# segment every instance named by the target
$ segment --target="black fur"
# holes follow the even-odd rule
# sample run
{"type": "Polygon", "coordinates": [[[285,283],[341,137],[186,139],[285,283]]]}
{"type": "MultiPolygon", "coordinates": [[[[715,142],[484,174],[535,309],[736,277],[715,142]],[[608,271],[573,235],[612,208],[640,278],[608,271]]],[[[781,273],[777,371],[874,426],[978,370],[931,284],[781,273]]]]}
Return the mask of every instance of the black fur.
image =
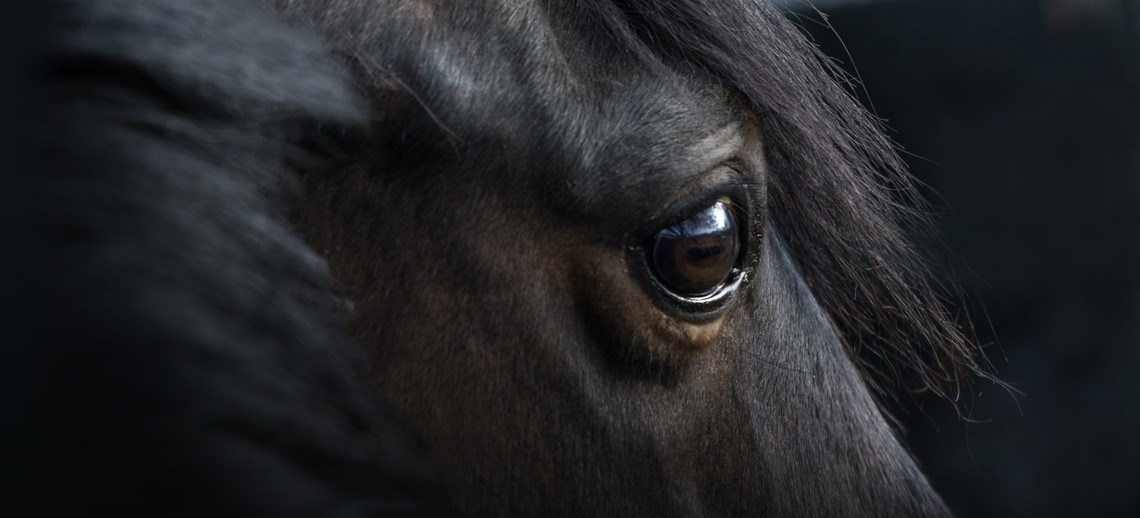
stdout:
{"type": "Polygon", "coordinates": [[[38,469],[30,480],[47,494],[64,487],[72,499],[45,504],[97,509],[143,507],[163,513],[332,514],[430,514],[454,506],[467,515],[939,515],[944,508],[880,413],[853,359],[889,368],[882,387],[929,388],[940,393],[980,367],[978,357],[924,280],[922,265],[902,237],[915,197],[911,183],[878,126],[833,81],[822,60],[793,28],[762,2],[454,2],[272,1],[94,2],[52,2],[51,46],[43,61],[45,112],[37,139],[39,204],[29,210],[28,341],[29,392],[41,395],[40,435],[23,458],[38,469]],[[692,145],[726,125],[744,128],[734,164],[748,208],[750,280],[713,332],[670,315],[638,281],[635,237],[655,227],[710,166],[692,145]]]}
{"type": "Polygon", "coordinates": [[[42,293],[35,308],[36,390],[42,396],[40,450],[31,460],[39,470],[43,507],[94,509],[142,508],[160,514],[417,514],[434,508],[430,473],[369,391],[362,355],[337,335],[345,309],[330,293],[327,266],[279,223],[275,170],[312,154],[295,140],[308,131],[345,131],[363,123],[357,99],[341,85],[340,69],[314,39],[274,20],[257,6],[241,2],[75,2],[58,2],[51,19],[55,38],[43,71],[48,110],[37,150],[43,160],[37,181],[47,197],[34,209],[36,274],[29,280],[42,293]]]}

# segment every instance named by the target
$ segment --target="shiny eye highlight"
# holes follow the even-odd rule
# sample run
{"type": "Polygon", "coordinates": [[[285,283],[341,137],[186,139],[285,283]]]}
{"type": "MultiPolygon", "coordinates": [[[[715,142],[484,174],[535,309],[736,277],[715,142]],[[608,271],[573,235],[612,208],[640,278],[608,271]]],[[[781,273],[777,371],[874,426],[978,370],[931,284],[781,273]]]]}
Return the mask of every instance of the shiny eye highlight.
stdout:
{"type": "Polygon", "coordinates": [[[653,270],[664,286],[678,295],[687,298],[699,298],[713,294],[724,284],[736,266],[740,252],[740,232],[731,199],[722,198],[711,206],[687,219],[661,229],[656,234],[651,255],[653,270]]]}

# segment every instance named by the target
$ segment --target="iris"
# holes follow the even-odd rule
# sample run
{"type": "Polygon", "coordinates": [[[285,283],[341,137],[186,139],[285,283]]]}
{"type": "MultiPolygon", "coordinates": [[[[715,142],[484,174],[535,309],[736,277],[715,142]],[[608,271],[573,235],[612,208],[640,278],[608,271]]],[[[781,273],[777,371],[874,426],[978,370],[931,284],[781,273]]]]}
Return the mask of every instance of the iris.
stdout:
{"type": "Polygon", "coordinates": [[[655,236],[652,255],[653,265],[656,274],[665,286],[684,297],[695,298],[712,294],[725,282],[736,265],[740,250],[740,235],[731,200],[722,198],[706,209],[684,220],[661,229],[655,236]]]}

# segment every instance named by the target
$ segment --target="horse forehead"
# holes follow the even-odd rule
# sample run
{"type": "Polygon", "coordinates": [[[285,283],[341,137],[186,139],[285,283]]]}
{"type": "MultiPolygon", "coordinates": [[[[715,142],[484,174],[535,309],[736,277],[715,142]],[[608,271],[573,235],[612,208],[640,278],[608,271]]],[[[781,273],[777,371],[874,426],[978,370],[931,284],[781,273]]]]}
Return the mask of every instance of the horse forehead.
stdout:
{"type": "Polygon", "coordinates": [[[642,122],[671,117],[674,126],[687,114],[694,124],[702,123],[699,110],[686,112],[677,108],[711,92],[708,83],[693,75],[682,76],[662,67],[650,68],[595,24],[563,19],[571,17],[568,13],[545,7],[541,2],[500,0],[470,4],[459,2],[444,8],[420,1],[401,8],[403,31],[421,34],[419,52],[412,52],[405,63],[440,108],[455,118],[458,125],[501,119],[516,119],[536,123],[553,119],[570,123],[585,119],[595,124],[607,117],[621,123],[642,122]]]}
{"type": "Polygon", "coordinates": [[[527,157],[546,166],[522,171],[563,176],[570,182],[587,182],[601,174],[617,188],[640,187],[645,172],[694,171],[711,148],[720,147],[733,136],[723,134],[738,119],[723,88],[698,74],[681,74],[665,67],[652,67],[597,33],[598,28],[560,18],[539,3],[504,0],[480,4],[473,12],[450,6],[446,12],[428,3],[406,8],[418,22],[431,25],[413,73],[424,88],[426,101],[456,136],[478,148],[506,150],[513,157],[527,157]]]}

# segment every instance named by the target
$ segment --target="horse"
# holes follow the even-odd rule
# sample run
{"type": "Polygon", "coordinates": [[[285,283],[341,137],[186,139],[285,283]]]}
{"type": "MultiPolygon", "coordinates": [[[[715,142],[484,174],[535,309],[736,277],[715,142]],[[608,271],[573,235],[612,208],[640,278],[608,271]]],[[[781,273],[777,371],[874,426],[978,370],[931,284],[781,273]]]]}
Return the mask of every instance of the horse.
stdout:
{"type": "Polygon", "coordinates": [[[32,188],[44,198],[19,210],[29,227],[14,255],[23,262],[21,325],[28,342],[20,385],[30,432],[13,465],[29,472],[20,493],[67,495],[23,504],[96,510],[135,508],[166,514],[349,515],[936,516],[950,513],[904,447],[881,402],[893,392],[927,390],[947,397],[985,366],[964,325],[945,309],[908,234],[926,225],[915,185],[876,120],[856,103],[826,59],[775,9],[757,0],[489,0],[482,2],[415,0],[115,1],[57,0],[47,10],[32,188]]]}

